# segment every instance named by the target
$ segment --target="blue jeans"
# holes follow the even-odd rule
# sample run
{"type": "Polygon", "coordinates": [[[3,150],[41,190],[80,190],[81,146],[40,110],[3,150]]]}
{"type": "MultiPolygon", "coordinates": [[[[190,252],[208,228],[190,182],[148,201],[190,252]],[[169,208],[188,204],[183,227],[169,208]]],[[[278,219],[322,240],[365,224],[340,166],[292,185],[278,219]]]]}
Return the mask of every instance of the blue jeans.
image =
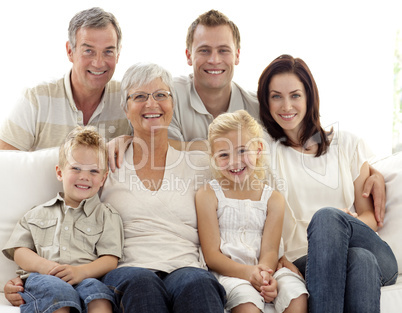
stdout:
{"type": "Polygon", "coordinates": [[[165,273],[155,273],[148,269],[136,267],[121,267],[113,270],[104,276],[103,281],[106,285],[114,291],[116,304],[120,308],[120,312],[129,313],[139,312],[144,313],[166,313],[170,312],[179,313],[220,313],[224,311],[225,293],[224,289],[212,274],[206,270],[192,267],[187,267],[176,270],[169,274],[165,273]]]}
{"type": "Polygon", "coordinates": [[[76,285],[72,286],[59,278],[54,276],[35,273],[31,273],[25,283],[24,292],[20,293],[26,304],[20,306],[21,313],[38,313],[43,312],[50,313],[63,307],[68,307],[72,308],[71,312],[86,312],[88,304],[95,299],[107,299],[113,303],[114,299],[113,292],[104,284],[99,280],[94,278],[86,279],[76,285]]]}
{"type": "Polygon", "coordinates": [[[391,285],[395,283],[398,273],[397,263],[394,255],[388,244],[381,239],[372,229],[362,222],[338,209],[330,208],[325,208],[316,212],[311,221],[307,230],[308,240],[308,255],[293,262],[305,276],[308,290],[310,294],[309,303],[309,311],[313,313],[351,312],[362,313],[380,312],[380,306],[381,286],[391,285]]]}

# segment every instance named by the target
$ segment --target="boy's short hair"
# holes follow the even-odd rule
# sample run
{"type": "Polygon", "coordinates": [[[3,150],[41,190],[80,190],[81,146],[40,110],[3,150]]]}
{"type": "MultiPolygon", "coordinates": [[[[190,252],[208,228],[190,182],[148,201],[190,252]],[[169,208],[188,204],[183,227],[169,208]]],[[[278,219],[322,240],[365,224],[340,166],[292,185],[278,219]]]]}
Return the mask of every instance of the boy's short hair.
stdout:
{"type": "Polygon", "coordinates": [[[99,165],[101,169],[108,170],[108,153],[106,143],[104,139],[97,131],[95,127],[91,126],[86,126],[84,127],[78,126],[69,133],[66,138],[64,143],[60,146],[59,153],[59,167],[64,168],[72,157],[72,151],[78,147],[81,146],[87,147],[98,151],[99,165]]]}

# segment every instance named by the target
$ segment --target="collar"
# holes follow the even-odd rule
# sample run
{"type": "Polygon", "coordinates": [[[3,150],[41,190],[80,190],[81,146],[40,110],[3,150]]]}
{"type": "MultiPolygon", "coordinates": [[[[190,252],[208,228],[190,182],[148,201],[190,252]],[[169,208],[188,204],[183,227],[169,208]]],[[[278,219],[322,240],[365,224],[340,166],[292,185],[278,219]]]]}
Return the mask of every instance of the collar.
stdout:
{"type": "MultiPolygon", "coordinates": [[[[96,194],[92,197],[87,199],[82,200],[78,207],[76,208],[71,208],[70,206],[71,209],[76,210],[83,209],[84,213],[88,216],[94,211],[97,206],[101,203],[98,194],[96,194]]],[[[44,206],[52,206],[56,204],[57,203],[62,203],[62,205],[68,207],[65,203],[64,198],[64,193],[60,192],[59,192],[56,197],[50,200],[43,205],[44,206]]]]}
{"type": "MultiPolygon", "coordinates": [[[[65,74],[64,78],[64,82],[65,90],[69,103],[71,107],[74,112],[78,112],[73,96],[71,84],[71,76],[72,70],[71,68],[69,72],[65,74]]],[[[103,108],[104,108],[105,96],[107,89],[108,91],[109,85],[109,81],[105,86],[104,91],[103,93],[99,104],[92,116],[96,116],[98,112],[102,112],[103,108]]]]}
{"type": "MultiPolygon", "coordinates": [[[[207,110],[199,95],[196,90],[194,83],[194,79],[193,74],[189,75],[191,81],[190,90],[190,103],[192,108],[196,111],[201,114],[211,115],[207,110]]],[[[232,80],[231,85],[231,92],[229,104],[227,112],[233,112],[237,110],[244,109],[244,106],[242,94],[237,85],[232,80]]]]}

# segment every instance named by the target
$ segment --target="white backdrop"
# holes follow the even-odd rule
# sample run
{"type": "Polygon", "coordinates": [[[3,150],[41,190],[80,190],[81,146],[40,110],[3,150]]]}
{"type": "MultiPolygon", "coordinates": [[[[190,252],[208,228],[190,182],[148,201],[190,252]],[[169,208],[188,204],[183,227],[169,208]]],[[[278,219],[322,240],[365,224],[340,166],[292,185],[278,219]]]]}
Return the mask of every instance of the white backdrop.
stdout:
{"type": "Polygon", "coordinates": [[[99,6],[113,13],[119,21],[123,31],[123,48],[114,78],[120,80],[126,68],[139,61],[151,61],[163,65],[176,76],[190,73],[192,68],[187,65],[185,57],[185,38],[188,26],[200,14],[211,9],[219,9],[236,23],[241,33],[241,43],[240,64],[236,67],[235,80],[247,89],[256,90],[259,75],[272,59],[284,53],[303,58],[312,70],[320,91],[321,101],[321,114],[324,125],[338,123],[340,129],[354,132],[365,138],[376,154],[383,155],[391,153],[392,135],[393,81],[393,55],[397,28],[401,23],[402,1],[394,0],[375,1],[367,0],[341,0],[330,2],[317,0],[293,1],[263,0],[257,1],[205,0],[196,2],[173,0],[169,1],[155,0],[141,1],[105,0],[71,0],[65,1],[43,0],[23,0],[19,1],[5,1],[0,4],[2,15],[0,22],[2,48],[0,52],[1,67],[0,102],[0,116],[4,117],[23,89],[41,81],[61,77],[71,66],[64,51],[69,21],[76,12],[95,6],[99,6]]]}

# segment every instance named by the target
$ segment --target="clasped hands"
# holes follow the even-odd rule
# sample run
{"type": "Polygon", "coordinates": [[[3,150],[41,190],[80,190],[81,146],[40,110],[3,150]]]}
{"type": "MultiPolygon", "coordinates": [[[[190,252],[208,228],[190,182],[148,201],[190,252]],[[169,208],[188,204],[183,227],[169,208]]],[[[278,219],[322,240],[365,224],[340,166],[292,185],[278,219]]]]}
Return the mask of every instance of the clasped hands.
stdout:
{"type": "Polygon", "coordinates": [[[266,266],[260,264],[251,267],[251,269],[249,281],[256,290],[260,292],[260,294],[264,299],[268,303],[273,301],[277,296],[277,282],[273,276],[274,271],[266,266]]]}

